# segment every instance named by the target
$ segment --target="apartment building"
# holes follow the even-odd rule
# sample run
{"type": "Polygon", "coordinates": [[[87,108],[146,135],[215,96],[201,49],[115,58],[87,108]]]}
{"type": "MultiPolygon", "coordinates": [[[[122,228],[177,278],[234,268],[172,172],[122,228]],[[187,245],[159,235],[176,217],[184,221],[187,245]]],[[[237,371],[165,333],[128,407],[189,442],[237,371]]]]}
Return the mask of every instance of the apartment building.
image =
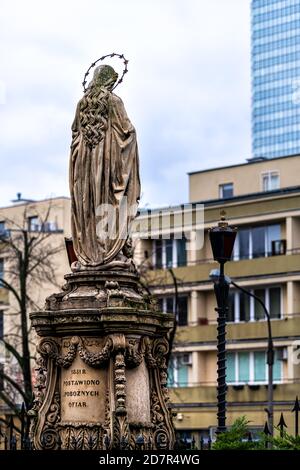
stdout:
{"type": "MultiPolygon", "coordinates": [[[[177,299],[177,318],[178,324],[169,373],[169,384],[173,405],[177,413],[176,426],[181,435],[187,439],[213,436],[216,426],[216,304],[210,272],[219,266],[213,261],[207,229],[217,224],[221,210],[225,210],[227,221],[238,228],[238,232],[232,260],[225,265],[226,272],[234,281],[260,298],[265,304],[270,314],[275,351],[274,378],[274,422],[276,426],[283,410],[288,427],[292,432],[293,420],[291,411],[296,395],[300,393],[300,355],[297,351],[300,340],[300,156],[251,160],[248,163],[189,173],[190,201],[192,205],[187,208],[195,214],[204,208],[204,220],[202,225],[193,224],[191,230],[197,232],[203,231],[203,246],[199,249],[189,229],[185,230],[185,237],[178,239],[177,235],[181,228],[174,223],[183,206],[171,207],[141,214],[140,219],[150,217],[152,225],[151,239],[143,238],[137,251],[138,258],[149,266],[146,276],[164,311],[175,312],[177,299]],[[171,222],[171,238],[162,236],[165,219],[171,222]],[[178,292],[175,297],[175,286],[178,292]]],[[[256,300],[231,287],[227,323],[227,367],[228,401],[227,424],[231,424],[237,417],[245,415],[250,422],[253,432],[261,430],[267,418],[267,367],[266,363],[267,325],[263,310],[256,300]]]]}
{"type": "MultiPolygon", "coordinates": [[[[70,270],[66,252],[64,248],[64,237],[70,237],[70,199],[64,197],[34,201],[23,199],[20,193],[10,206],[0,208],[0,236],[2,241],[0,245],[0,278],[13,283],[13,287],[19,290],[18,280],[12,281],[10,264],[5,240],[9,238],[11,234],[14,239],[21,237],[22,230],[30,232],[30,237],[44,236],[45,253],[50,252],[49,247],[58,248],[57,253],[50,258],[45,258],[45,263],[52,263],[55,274],[51,283],[45,279],[28,283],[28,292],[36,307],[43,308],[45,299],[57,289],[57,285],[63,286],[64,280],[63,275],[70,270]]],[[[20,342],[19,334],[20,320],[19,309],[14,295],[0,283],[0,337],[17,347],[20,342]]],[[[21,382],[21,377],[19,367],[1,343],[0,352],[0,368],[16,380],[21,382]]],[[[10,414],[11,410],[0,400],[0,416],[10,414]]],[[[31,335],[33,350],[35,345],[34,336],[34,331],[31,335]]],[[[4,389],[3,379],[0,383],[0,389],[4,389]]],[[[22,240],[19,245],[22,252],[22,240]]]]}
{"type": "MultiPolygon", "coordinates": [[[[226,264],[226,273],[236,282],[261,298],[269,310],[272,320],[272,332],[276,351],[274,370],[274,397],[275,425],[283,410],[289,430],[293,424],[291,410],[296,395],[300,393],[300,357],[297,353],[300,343],[300,156],[252,160],[243,164],[189,173],[189,204],[153,210],[141,210],[134,231],[136,262],[164,312],[174,312],[177,316],[177,329],[169,371],[169,385],[173,407],[177,414],[175,424],[179,433],[188,439],[213,436],[216,425],[216,305],[210,273],[218,265],[213,261],[207,230],[218,223],[221,210],[225,210],[227,219],[231,225],[237,226],[238,232],[232,260],[226,264]]],[[[251,421],[252,431],[260,430],[266,420],[267,394],[267,368],[266,364],[267,326],[260,304],[231,287],[227,327],[227,366],[228,400],[227,425],[243,414],[251,421]]],[[[66,198],[38,201],[28,201],[18,198],[11,206],[0,209],[0,229],[2,233],[17,225],[26,224],[30,231],[50,231],[50,243],[64,244],[64,237],[70,237],[70,200],[66,198]],[[42,221],[48,210],[47,226],[43,226],[42,221]]],[[[9,335],[13,330],[9,314],[13,306],[13,297],[4,289],[0,287],[0,334],[9,335]]],[[[55,256],[57,284],[63,285],[63,275],[70,270],[65,249],[55,256]]],[[[42,306],[45,298],[57,288],[48,283],[34,289],[37,304],[42,306]]],[[[1,276],[6,276],[5,257],[2,252],[0,259],[1,276]]],[[[0,361],[3,368],[6,358],[2,350],[0,361]]],[[[6,407],[0,404],[0,412],[5,413],[6,407]]]]}

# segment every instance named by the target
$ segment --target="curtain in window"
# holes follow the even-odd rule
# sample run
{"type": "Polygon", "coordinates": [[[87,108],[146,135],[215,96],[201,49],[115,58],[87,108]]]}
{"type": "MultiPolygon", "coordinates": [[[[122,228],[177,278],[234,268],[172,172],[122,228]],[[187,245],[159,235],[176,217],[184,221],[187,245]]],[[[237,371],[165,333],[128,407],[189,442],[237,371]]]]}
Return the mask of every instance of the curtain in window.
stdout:
{"type": "Polygon", "coordinates": [[[186,387],[188,384],[188,366],[186,365],[181,364],[180,357],[178,359],[178,384],[176,384],[180,387],[186,387]]]}
{"type": "Polygon", "coordinates": [[[260,381],[262,382],[266,380],[266,359],[265,352],[257,351],[258,352],[254,352],[254,380],[256,381],[260,381]]]}
{"type": "Polygon", "coordinates": [[[238,367],[239,365],[238,372],[238,380],[241,382],[249,382],[250,374],[249,357],[249,353],[247,352],[239,352],[238,355],[238,367]]]}
{"type": "Polygon", "coordinates": [[[169,387],[173,387],[174,385],[174,358],[171,358],[169,362],[168,370],[168,374],[167,385],[169,387]]]}
{"type": "Polygon", "coordinates": [[[277,351],[275,351],[275,355],[273,369],[273,379],[276,381],[280,381],[282,378],[282,361],[278,359],[278,355],[277,351]]]}
{"type": "Polygon", "coordinates": [[[227,352],[226,355],[226,380],[228,383],[237,381],[236,380],[235,375],[235,353],[231,353],[227,352]]]}

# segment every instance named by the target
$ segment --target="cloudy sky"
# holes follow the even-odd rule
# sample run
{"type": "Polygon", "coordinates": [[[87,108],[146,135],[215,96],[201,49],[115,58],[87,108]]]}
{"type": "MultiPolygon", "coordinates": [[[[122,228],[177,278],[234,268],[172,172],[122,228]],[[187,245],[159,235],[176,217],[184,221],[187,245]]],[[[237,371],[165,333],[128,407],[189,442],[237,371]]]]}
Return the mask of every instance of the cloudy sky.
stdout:
{"type": "MultiPolygon", "coordinates": [[[[82,97],[81,78],[91,62],[106,53],[115,52],[124,53],[129,60],[129,72],[124,82],[116,90],[125,103],[128,115],[137,129],[140,154],[143,191],[141,205],[160,206],[188,201],[188,181],[187,172],[214,166],[242,162],[250,155],[250,0],[50,0],[2,0],[0,16],[0,148],[1,166],[0,205],[6,205],[20,191],[24,197],[40,199],[51,196],[68,195],[68,163],[71,134],[70,129],[77,101],[82,97]]],[[[118,68],[121,64],[110,62],[118,68]]]]}

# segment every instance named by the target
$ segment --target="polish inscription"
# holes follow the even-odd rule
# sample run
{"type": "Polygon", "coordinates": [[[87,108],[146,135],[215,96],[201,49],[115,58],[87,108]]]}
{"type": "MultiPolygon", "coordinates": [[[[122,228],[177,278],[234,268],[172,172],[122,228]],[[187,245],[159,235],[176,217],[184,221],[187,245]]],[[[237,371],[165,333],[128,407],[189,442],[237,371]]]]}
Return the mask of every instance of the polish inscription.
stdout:
{"type": "Polygon", "coordinates": [[[96,423],[103,422],[105,414],[106,380],[106,371],[102,369],[95,369],[85,364],[78,354],[69,369],[63,369],[61,375],[61,415],[62,421],[69,422],[85,422],[96,423]]]}

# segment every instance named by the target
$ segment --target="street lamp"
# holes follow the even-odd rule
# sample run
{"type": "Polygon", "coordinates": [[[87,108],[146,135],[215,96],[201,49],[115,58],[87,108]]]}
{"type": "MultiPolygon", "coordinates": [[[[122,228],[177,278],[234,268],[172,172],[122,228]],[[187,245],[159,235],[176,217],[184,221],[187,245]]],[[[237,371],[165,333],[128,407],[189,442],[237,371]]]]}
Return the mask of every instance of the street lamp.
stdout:
{"type": "Polygon", "coordinates": [[[231,259],[232,253],[237,231],[237,229],[229,226],[223,214],[217,227],[212,228],[208,231],[214,259],[220,264],[220,269],[218,277],[214,284],[214,289],[218,306],[215,309],[217,313],[217,351],[217,405],[218,409],[217,414],[217,433],[226,432],[226,315],[228,308],[229,285],[224,276],[224,264],[231,259]]]}
{"type": "MultiPolygon", "coordinates": [[[[274,349],[272,333],[271,324],[271,319],[270,314],[265,305],[263,301],[257,296],[251,292],[244,288],[240,286],[235,282],[228,276],[225,276],[225,281],[228,285],[232,284],[233,286],[247,295],[254,298],[262,307],[264,311],[267,322],[268,336],[267,356],[268,372],[268,424],[270,435],[273,435],[273,407],[274,409],[273,400],[273,377],[274,355],[274,349]]],[[[215,281],[219,278],[220,274],[220,270],[212,270],[210,273],[210,278],[215,281]]]]}

